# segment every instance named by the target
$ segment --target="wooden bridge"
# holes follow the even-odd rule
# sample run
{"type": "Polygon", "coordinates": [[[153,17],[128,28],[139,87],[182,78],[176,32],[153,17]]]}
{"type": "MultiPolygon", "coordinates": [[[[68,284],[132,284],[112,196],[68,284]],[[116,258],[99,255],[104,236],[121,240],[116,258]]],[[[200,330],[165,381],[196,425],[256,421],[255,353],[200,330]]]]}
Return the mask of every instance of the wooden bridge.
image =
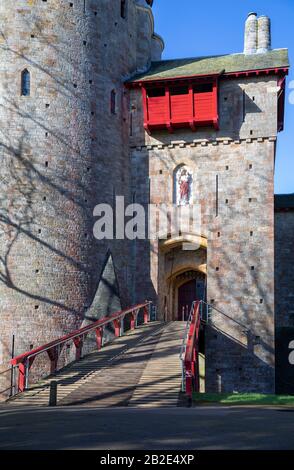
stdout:
{"type": "Polygon", "coordinates": [[[150,303],[145,303],[114,314],[62,338],[16,357],[12,362],[14,367],[18,369],[18,393],[7,402],[12,405],[48,406],[53,380],[57,385],[57,406],[116,407],[166,407],[183,406],[187,403],[182,392],[183,384],[188,397],[199,387],[197,361],[198,330],[200,325],[199,302],[193,305],[188,323],[178,321],[165,323],[157,321],[149,322],[150,303]],[[30,384],[28,375],[35,357],[46,352],[51,362],[51,376],[35,384],[30,384]],[[76,347],[76,361],[57,372],[58,357],[62,349],[69,341],[73,341],[76,347]],[[95,331],[98,349],[82,358],[82,347],[86,336],[95,331]],[[111,321],[115,326],[116,339],[103,346],[103,330],[111,321]],[[130,330],[123,334],[122,325],[126,316],[130,316],[130,330]],[[143,310],[144,323],[137,326],[137,319],[140,309],[143,310]],[[183,355],[183,362],[179,356],[183,355]]]}

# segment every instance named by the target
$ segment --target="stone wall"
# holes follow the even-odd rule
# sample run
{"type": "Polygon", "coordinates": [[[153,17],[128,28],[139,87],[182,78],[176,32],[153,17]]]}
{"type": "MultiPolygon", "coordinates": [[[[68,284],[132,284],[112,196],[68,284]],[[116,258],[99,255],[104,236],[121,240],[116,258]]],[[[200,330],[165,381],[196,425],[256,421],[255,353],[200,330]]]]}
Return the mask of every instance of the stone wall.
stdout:
{"type": "Polygon", "coordinates": [[[284,198],[289,199],[289,196],[278,196],[276,198],[277,205],[275,215],[275,285],[276,353],[276,389],[277,393],[294,393],[294,365],[289,363],[289,355],[294,348],[289,347],[291,341],[294,341],[294,261],[293,257],[294,249],[294,213],[293,194],[292,197],[292,207],[289,208],[287,202],[285,207],[280,207],[280,199],[282,203],[284,198]]]}
{"type": "MultiPolygon", "coordinates": [[[[128,201],[131,197],[129,180],[130,166],[128,147],[129,131],[129,103],[124,84],[126,78],[150,62],[153,33],[153,17],[149,7],[144,8],[134,0],[129,0],[126,18],[121,17],[121,0],[74,0],[70,2],[59,0],[42,1],[32,0],[2,0],[0,4],[0,18],[1,26],[0,49],[1,190],[1,272],[0,285],[1,319],[1,344],[0,371],[8,368],[11,349],[11,338],[15,334],[15,355],[60,336],[82,324],[86,310],[92,305],[108,251],[112,253],[119,284],[123,286],[121,299],[123,306],[131,302],[131,278],[129,266],[129,244],[124,242],[96,241],[93,235],[93,209],[100,202],[113,204],[115,195],[125,195],[128,201]],[[26,68],[31,74],[31,96],[21,96],[21,73],[26,68]],[[110,98],[112,90],[115,94],[116,108],[111,113],[110,98]]],[[[35,363],[32,372],[34,378],[47,371],[47,365],[35,363]]],[[[0,376],[0,390],[9,382],[0,376]]],[[[105,314],[98,309],[97,316],[105,314]]]]}
{"type": "Polygon", "coordinates": [[[275,212],[275,281],[276,303],[276,327],[294,327],[294,265],[293,261],[294,245],[294,239],[293,235],[294,231],[294,210],[281,210],[277,209],[275,212]]]}
{"type": "MultiPolygon", "coordinates": [[[[193,199],[201,209],[201,236],[207,239],[207,300],[224,313],[212,313],[213,327],[206,327],[206,391],[241,391],[274,392],[274,272],[273,177],[277,127],[277,77],[221,80],[219,93],[220,131],[204,127],[193,134],[190,130],[177,130],[172,134],[163,131],[154,133],[150,136],[143,132],[142,100],[139,91],[133,91],[131,100],[134,111],[131,145],[133,168],[133,178],[137,187],[137,202],[173,203],[173,173],[178,165],[185,164],[192,170],[195,181],[193,199]],[[218,194],[216,194],[216,177],[218,177],[218,194]],[[218,213],[216,213],[216,198],[218,202],[218,213]]],[[[144,291],[159,297],[160,315],[164,315],[162,308],[166,279],[161,275],[160,260],[160,243],[137,242],[137,264],[136,289],[138,293],[144,291]]],[[[197,254],[191,251],[191,258],[197,254]]]]}

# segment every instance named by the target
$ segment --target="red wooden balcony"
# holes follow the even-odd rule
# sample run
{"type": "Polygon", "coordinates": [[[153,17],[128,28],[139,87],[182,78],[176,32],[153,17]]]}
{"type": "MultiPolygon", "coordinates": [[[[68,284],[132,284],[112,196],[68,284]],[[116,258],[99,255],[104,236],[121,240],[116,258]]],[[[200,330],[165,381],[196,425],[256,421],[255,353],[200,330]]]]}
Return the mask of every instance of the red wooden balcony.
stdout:
{"type": "Polygon", "coordinates": [[[157,84],[147,85],[142,87],[143,100],[144,106],[144,127],[149,134],[154,130],[167,129],[170,133],[176,128],[190,127],[194,131],[201,126],[212,126],[216,129],[218,129],[219,120],[218,115],[218,87],[217,78],[209,81],[193,82],[182,84],[167,83],[163,85],[157,84]]]}

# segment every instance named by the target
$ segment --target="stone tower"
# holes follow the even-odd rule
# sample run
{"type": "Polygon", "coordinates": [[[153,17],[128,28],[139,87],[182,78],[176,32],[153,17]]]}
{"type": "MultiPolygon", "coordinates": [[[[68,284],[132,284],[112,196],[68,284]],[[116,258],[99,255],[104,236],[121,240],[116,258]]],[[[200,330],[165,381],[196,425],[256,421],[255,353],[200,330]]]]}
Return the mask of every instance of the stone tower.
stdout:
{"type": "Polygon", "coordinates": [[[167,320],[180,320],[186,316],[185,307],[195,298],[206,299],[211,306],[208,324],[203,332],[203,338],[206,369],[206,392],[274,392],[275,386],[274,257],[274,168],[277,134],[282,130],[285,93],[285,79],[289,66],[287,49],[271,49],[270,19],[251,13],[246,21],[244,53],[228,55],[154,62],[149,71],[134,77],[129,83],[132,105],[135,110],[134,129],[130,143],[133,173],[137,186],[137,202],[143,204],[150,202],[156,206],[178,204],[179,185],[184,181],[180,204],[197,206],[200,222],[196,229],[167,234],[165,238],[137,243],[134,268],[137,273],[136,290],[152,298],[158,298],[160,315],[167,320]],[[186,251],[183,246],[192,242],[196,248],[186,251]]]}
{"type": "MultiPolygon", "coordinates": [[[[100,202],[113,204],[115,193],[129,198],[129,167],[128,148],[129,126],[129,104],[124,82],[132,73],[149,68],[152,59],[160,59],[163,43],[155,34],[150,1],[134,0],[47,0],[1,0],[0,5],[0,106],[1,211],[0,220],[1,237],[0,280],[1,322],[0,351],[0,372],[8,368],[11,351],[12,336],[15,335],[15,354],[20,353],[61,335],[81,325],[88,307],[93,312],[93,302],[107,254],[111,252],[119,283],[124,286],[121,303],[128,303],[130,295],[128,289],[130,276],[127,264],[129,245],[123,242],[98,241],[93,238],[93,208],[100,202]]],[[[9,375],[1,374],[0,390],[9,382],[9,375]]],[[[99,310],[98,297],[96,315],[104,315],[99,310]]]]}

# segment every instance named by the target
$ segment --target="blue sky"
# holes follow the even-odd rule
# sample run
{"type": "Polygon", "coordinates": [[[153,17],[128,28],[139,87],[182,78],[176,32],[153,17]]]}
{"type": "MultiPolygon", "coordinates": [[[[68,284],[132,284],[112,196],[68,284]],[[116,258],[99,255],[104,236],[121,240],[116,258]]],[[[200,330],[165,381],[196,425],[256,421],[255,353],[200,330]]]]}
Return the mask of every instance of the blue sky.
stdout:
{"type": "Polygon", "coordinates": [[[254,11],[260,15],[264,14],[270,16],[272,23],[272,48],[289,47],[290,62],[293,66],[287,81],[286,113],[285,118],[285,130],[278,137],[275,179],[275,193],[294,193],[294,141],[293,137],[294,123],[294,81],[293,85],[293,104],[290,104],[289,95],[291,91],[289,84],[294,77],[294,29],[294,0],[210,0],[205,2],[198,0],[154,0],[154,9],[156,32],[163,36],[166,46],[163,59],[242,52],[243,50],[244,24],[248,13],[254,11]]]}

